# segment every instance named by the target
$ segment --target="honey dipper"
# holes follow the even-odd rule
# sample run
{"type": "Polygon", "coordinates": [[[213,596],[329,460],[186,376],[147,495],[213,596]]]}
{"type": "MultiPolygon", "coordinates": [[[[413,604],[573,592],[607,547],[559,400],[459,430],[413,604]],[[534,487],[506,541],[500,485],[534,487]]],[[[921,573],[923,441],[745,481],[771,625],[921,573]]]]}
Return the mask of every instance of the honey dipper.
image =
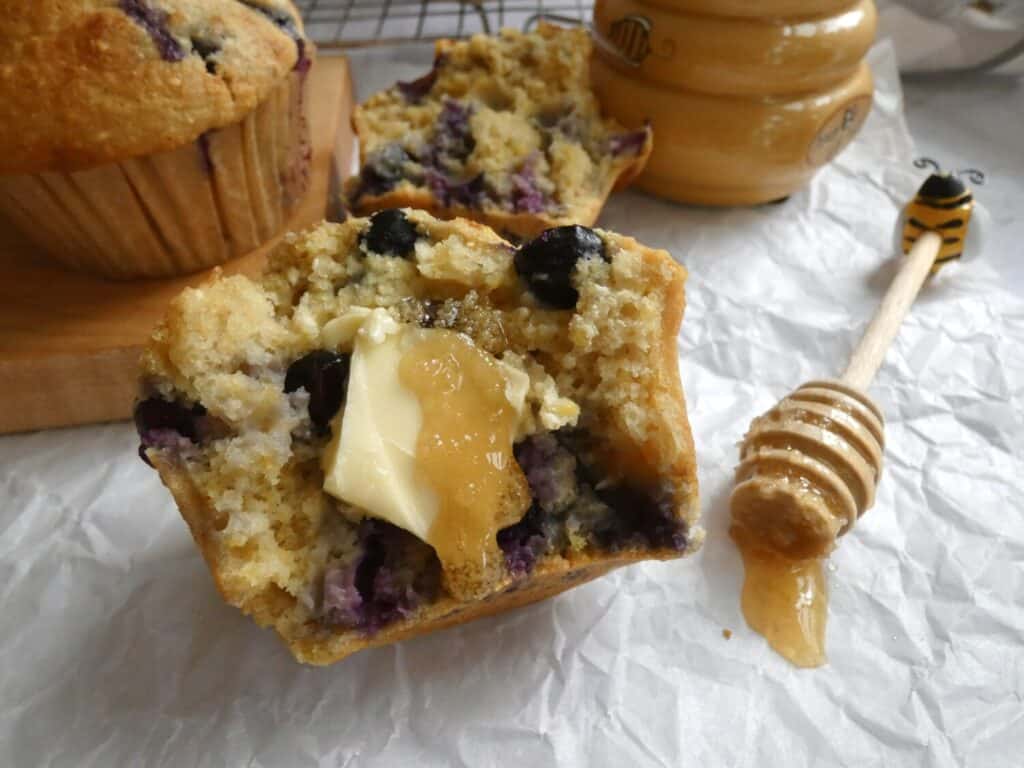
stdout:
{"type": "Polygon", "coordinates": [[[752,423],[742,443],[735,487],[730,498],[732,536],[744,555],[746,574],[742,604],[750,627],[764,634],[774,648],[799,666],[816,666],[824,662],[824,580],[819,563],[872,504],[882,467],[884,424],[882,412],[865,393],[928,273],[960,255],[973,206],[972,194],[957,177],[949,174],[932,174],[905,211],[903,246],[907,255],[840,379],[808,381],[752,423]]]}

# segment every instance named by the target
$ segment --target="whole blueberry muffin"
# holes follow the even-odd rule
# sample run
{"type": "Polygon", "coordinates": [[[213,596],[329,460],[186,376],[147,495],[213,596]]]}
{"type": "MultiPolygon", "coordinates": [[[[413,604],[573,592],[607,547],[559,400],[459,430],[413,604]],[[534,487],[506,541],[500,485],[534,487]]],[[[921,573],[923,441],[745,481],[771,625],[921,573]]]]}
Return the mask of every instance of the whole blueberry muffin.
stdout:
{"type": "Polygon", "coordinates": [[[289,0],[43,0],[13,4],[0,15],[0,182],[0,210],[50,256],[71,267],[118,278],[184,274],[251,251],[277,233],[306,187],[310,154],[301,96],[313,49],[303,35],[300,16],[289,0]]]}
{"type": "Polygon", "coordinates": [[[477,35],[466,41],[438,41],[433,69],[418,80],[400,83],[372,97],[357,109],[353,121],[360,139],[361,171],[346,187],[352,209],[364,213],[391,207],[408,206],[424,209],[444,218],[462,216],[485,222],[507,236],[525,238],[555,226],[574,223],[593,225],[612,189],[623,186],[642,170],[653,145],[649,127],[630,132],[613,120],[603,118],[589,83],[590,38],[584,30],[542,25],[530,35],[507,29],[495,37],[477,35]]]}
{"type": "Polygon", "coordinates": [[[465,220],[441,221],[422,211],[393,209],[289,236],[259,283],[240,276],[215,279],[176,298],[143,357],[143,394],[134,412],[143,454],[170,489],[226,600],[278,632],[299,660],[324,665],[354,652],[545,598],[633,561],[679,557],[700,546],[694,453],[678,370],[677,335],[684,307],[685,270],[665,252],[647,248],[628,237],[575,225],[551,229],[517,249],[484,225],[465,220]]]}

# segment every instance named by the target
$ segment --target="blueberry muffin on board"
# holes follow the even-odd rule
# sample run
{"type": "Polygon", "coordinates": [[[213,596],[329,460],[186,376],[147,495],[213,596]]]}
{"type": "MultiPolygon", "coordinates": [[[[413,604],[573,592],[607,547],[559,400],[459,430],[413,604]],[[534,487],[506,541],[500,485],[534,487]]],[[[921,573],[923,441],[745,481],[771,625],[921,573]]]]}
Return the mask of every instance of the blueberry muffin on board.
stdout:
{"type": "Polygon", "coordinates": [[[432,70],[416,81],[398,83],[358,106],[353,120],[360,142],[361,172],[345,186],[351,208],[360,213],[401,206],[419,207],[445,219],[460,215],[480,221],[513,238],[529,238],[550,227],[573,223],[593,225],[612,189],[623,187],[642,170],[653,145],[650,128],[630,132],[613,120],[603,118],[589,83],[590,38],[584,30],[542,25],[528,35],[508,28],[495,37],[478,35],[464,41],[439,40],[432,70]]]}
{"type": "Polygon", "coordinates": [[[307,185],[310,156],[302,94],[313,48],[304,37],[299,13],[288,0],[41,0],[6,7],[0,23],[0,212],[34,241],[44,253],[70,267],[116,278],[167,276],[195,271],[249,252],[279,232],[307,185]]]}
{"type": "Polygon", "coordinates": [[[279,633],[299,661],[325,665],[352,653],[540,600],[633,561],[674,558],[695,551],[701,544],[694,453],[678,370],[677,335],[684,307],[685,270],[667,254],[610,232],[573,225],[549,230],[517,249],[485,226],[465,220],[439,221],[423,211],[394,209],[288,236],[258,283],[240,276],[215,279],[174,299],[143,357],[142,395],[134,413],[144,459],[155,467],[175,498],[225,600],[279,633]]]}

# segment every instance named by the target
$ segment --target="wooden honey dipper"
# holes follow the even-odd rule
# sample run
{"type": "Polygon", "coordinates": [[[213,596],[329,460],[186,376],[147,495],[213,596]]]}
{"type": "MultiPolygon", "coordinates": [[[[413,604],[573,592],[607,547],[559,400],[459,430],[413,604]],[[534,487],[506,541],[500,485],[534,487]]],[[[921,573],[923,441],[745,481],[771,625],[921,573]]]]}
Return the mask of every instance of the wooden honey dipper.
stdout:
{"type": "Polygon", "coordinates": [[[747,572],[742,604],[749,624],[766,636],[775,649],[802,667],[824,663],[824,582],[819,563],[871,505],[882,468],[884,425],[882,412],[865,393],[928,273],[961,255],[974,198],[961,181],[951,174],[932,174],[906,209],[902,244],[907,255],[840,379],[808,381],[752,423],[742,443],[735,487],[730,498],[731,534],[743,553],[747,572]],[[814,596],[821,594],[817,607],[812,606],[814,596]]]}

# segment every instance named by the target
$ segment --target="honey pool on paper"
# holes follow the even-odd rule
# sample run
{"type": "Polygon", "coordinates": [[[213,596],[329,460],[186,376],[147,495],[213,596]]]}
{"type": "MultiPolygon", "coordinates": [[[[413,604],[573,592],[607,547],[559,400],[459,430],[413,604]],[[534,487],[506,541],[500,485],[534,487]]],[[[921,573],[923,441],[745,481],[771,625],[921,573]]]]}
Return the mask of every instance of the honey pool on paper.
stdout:
{"type": "Polygon", "coordinates": [[[798,667],[816,667],[826,663],[825,644],[825,630],[827,618],[827,592],[821,559],[793,561],[763,551],[740,545],[745,571],[745,577],[741,599],[741,608],[748,625],[766,638],[770,646],[778,653],[798,667]]]}
{"type": "Polygon", "coordinates": [[[501,501],[515,493],[508,467],[513,463],[512,446],[518,416],[505,395],[505,380],[494,362],[466,338],[452,331],[435,330],[425,335],[404,353],[399,366],[400,382],[418,398],[424,418],[417,443],[416,460],[421,474],[438,495],[440,507],[427,538],[442,562],[448,588],[461,597],[471,598],[504,562],[495,538],[498,530],[517,521],[495,519],[495,511],[503,508],[501,501]]]}

